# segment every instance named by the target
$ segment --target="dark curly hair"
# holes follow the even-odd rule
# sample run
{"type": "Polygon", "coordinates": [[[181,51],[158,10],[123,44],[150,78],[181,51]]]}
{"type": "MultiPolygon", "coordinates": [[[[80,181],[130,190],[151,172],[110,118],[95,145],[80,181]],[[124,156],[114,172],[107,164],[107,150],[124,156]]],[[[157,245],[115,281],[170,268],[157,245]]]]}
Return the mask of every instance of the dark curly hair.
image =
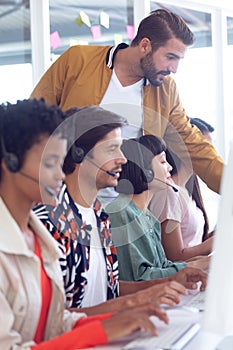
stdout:
{"type": "MultiPolygon", "coordinates": [[[[4,156],[4,152],[3,145],[7,152],[15,154],[19,161],[19,170],[22,166],[26,153],[32,146],[34,144],[39,141],[42,135],[52,135],[53,133],[60,134],[62,138],[67,138],[68,131],[66,127],[62,127],[62,123],[64,120],[64,114],[58,107],[46,105],[43,99],[38,100],[34,99],[25,99],[14,104],[8,103],[0,105],[0,162],[4,156]]],[[[1,177],[1,171],[0,173],[0,179],[1,177]]]]}

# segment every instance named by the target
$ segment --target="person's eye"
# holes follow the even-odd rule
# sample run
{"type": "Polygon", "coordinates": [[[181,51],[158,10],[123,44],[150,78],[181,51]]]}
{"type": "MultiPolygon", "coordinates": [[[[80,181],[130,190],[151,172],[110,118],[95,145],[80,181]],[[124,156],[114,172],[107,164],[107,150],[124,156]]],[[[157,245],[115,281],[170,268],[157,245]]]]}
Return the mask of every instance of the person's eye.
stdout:
{"type": "Polygon", "coordinates": [[[54,168],[52,167],[56,166],[57,162],[55,159],[44,159],[43,164],[46,168],[54,168]]]}
{"type": "Polygon", "coordinates": [[[177,60],[177,57],[169,55],[167,57],[168,60],[177,60]]]}
{"type": "Polygon", "coordinates": [[[111,153],[115,152],[116,148],[117,147],[112,147],[110,148],[109,149],[109,153],[111,153]]]}
{"type": "Polygon", "coordinates": [[[46,168],[53,168],[54,166],[54,164],[49,162],[45,162],[44,165],[46,168]]]}

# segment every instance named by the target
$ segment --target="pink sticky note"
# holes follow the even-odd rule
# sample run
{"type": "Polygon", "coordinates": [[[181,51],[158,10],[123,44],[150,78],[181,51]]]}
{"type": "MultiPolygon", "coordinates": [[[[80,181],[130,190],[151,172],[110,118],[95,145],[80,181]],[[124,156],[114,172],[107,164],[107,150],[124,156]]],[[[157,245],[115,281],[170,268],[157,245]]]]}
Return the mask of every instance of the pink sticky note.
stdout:
{"type": "Polygon", "coordinates": [[[50,36],[50,40],[52,48],[55,49],[61,45],[61,42],[59,34],[56,30],[55,32],[51,33],[50,36]]]}
{"type": "Polygon", "coordinates": [[[91,28],[92,35],[93,39],[97,39],[101,37],[101,34],[100,25],[93,25],[91,28]]]}
{"type": "Polygon", "coordinates": [[[134,34],[135,30],[133,25],[126,25],[126,31],[127,37],[130,41],[131,40],[134,38],[134,34]]]}

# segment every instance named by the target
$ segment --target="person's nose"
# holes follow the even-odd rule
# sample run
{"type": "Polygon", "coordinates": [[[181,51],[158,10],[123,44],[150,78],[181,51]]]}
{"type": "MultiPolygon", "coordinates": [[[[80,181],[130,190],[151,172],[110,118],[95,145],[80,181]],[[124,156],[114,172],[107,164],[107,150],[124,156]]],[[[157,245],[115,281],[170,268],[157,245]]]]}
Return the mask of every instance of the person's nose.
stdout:
{"type": "Polygon", "coordinates": [[[57,168],[56,175],[56,180],[60,181],[64,180],[65,176],[65,172],[64,174],[62,166],[58,166],[57,168]]]}
{"type": "Polygon", "coordinates": [[[119,150],[119,153],[117,159],[118,164],[123,164],[127,163],[127,159],[126,158],[121,150],[119,150]]]}
{"type": "Polygon", "coordinates": [[[167,171],[170,173],[171,172],[173,168],[170,163],[167,162],[167,171]]]}
{"type": "Polygon", "coordinates": [[[169,71],[175,74],[177,72],[179,64],[179,61],[173,61],[173,62],[169,64],[168,69],[169,71]]]}

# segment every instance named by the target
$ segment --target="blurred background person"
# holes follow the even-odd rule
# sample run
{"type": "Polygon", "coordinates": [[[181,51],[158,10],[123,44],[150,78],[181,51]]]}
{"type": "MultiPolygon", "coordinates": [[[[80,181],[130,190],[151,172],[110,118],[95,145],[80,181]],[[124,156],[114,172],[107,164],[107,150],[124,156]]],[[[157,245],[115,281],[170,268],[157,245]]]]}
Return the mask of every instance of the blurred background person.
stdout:
{"type": "Polygon", "coordinates": [[[150,209],[160,222],[162,231],[162,243],[167,256],[170,260],[182,260],[187,261],[191,258],[195,258],[201,255],[206,255],[210,254],[212,250],[213,238],[207,240],[209,229],[208,218],[204,206],[196,174],[191,175],[187,182],[187,175],[185,165],[175,154],[167,150],[166,153],[167,161],[171,164],[172,168],[171,173],[172,179],[178,188],[178,192],[174,192],[169,187],[166,193],[159,192],[152,199],[150,205],[150,209]]]}

